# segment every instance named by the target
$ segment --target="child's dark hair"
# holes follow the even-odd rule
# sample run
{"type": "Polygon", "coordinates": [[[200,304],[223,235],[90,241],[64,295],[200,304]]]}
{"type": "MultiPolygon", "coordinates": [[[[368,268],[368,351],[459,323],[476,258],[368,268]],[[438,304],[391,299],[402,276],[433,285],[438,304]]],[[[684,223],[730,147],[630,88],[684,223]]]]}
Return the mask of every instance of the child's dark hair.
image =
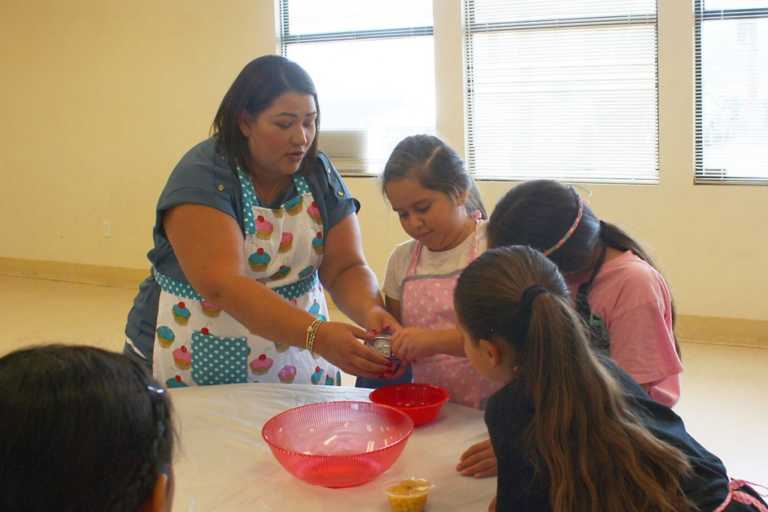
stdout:
{"type": "MultiPolygon", "coordinates": [[[[488,226],[489,247],[499,247],[509,245],[527,245],[545,253],[564,274],[586,271],[602,265],[600,254],[601,249],[608,247],[622,251],[631,251],[658,271],[653,260],[640,244],[616,225],[600,220],[582,200],[574,189],[552,180],[531,180],[519,184],[505,194],[492,212],[488,226]],[[575,225],[573,232],[559,245],[569,231],[575,225]],[[580,208],[582,217],[574,224],[580,208]]],[[[673,329],[676,319],[674,302],[672,302],[672,315],[673,329]]],[[[675,338],[676,349],[680,353],[679,344],[675,338]]]]}
{"type": "Polygon", "coordinates": [[[0,494],[0,509],[28,512],[97,510],[115,512],[137,512],[149,500],[159,475],[170,470],[175,435],[171,418],[171,406],[164,389],[158,385],[140,364],[123,355],[85,346],[49,345],[18,350],[0,358],[0,494]]]}
{"type": "Polygon", "coordinates": [[[603,511],[613,510],[678,512],[692,510],[680,484],[681,478],[690,471],[690,464],[682,452],[652,435],[629,408],[619,385],[591,350],[582,320],[570,305],[567,285],[554,264],[539,252],[529,247],[510,246],[488,250],[468,266],[459,277],[454,298],[459,321],[475,343],[480,339],[508,345],[521,392],[535,413],[519,444],[542,481],[549,485],[550,509],[560,511],[582,510],[603,511]]]}
{"type": "Polygon", "coordinates": [[[385,166],[382,176],[382,187],[391,181],[407,178],[417,179],[422,187],[441,192],[454,198],[466,192],[468,196],[466,207],[468,213],[479,212],[483,220],[488,217],[481,198],[473,179],[467,172],[463,161],[454,150],[439,138],[431,135],[420,134],[406,137],[398,143],[392,152],[385,166]]]}
{"type": "MultiPolygon", "coordinates": [[[[240,130],[239,117],[243,112],[256,116],[270,106],[275,99],[287,92],[296,92],[313,96],[317,110],[316,124],[319,128],[320,116],[320,109],[315,85],[307,72],[296,63],[278,55],[266,55],[253,60],[243,68],[223,98],[214,119],[211,130],[213,137],[216,141],[218,151],[224,155],[231,165],[244,167],[249,158],[249,150],[247,141],[240,130]]],[[[307,167],[316,161],[318,134],[315,138],[307,152],[299,172],[306,172],[307,167]]]]}

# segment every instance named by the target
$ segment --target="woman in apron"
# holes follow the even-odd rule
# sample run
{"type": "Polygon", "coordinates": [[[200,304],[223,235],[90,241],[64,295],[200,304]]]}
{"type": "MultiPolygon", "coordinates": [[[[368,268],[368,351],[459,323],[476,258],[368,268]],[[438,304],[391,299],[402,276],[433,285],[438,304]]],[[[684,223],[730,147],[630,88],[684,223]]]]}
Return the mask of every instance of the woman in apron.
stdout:
{"type": "Polygon", "coordinates": [[[367,330],[397,329],[397,322],[384,309],[375,276],[365,262],[355,213],[359,207],[328,159],[317,151],[317,127],[319,111],[315,89],[309,76],[296,64],[276,55],[256,59],[245,67],[226,94],[213,123],[213,136],[190,150],[176,166],[158,202],[154,249],[148,255],[152,265],[152,275],[142,284],[128,319],[126,352],[150,364],[155,377],[169,387],[254,382],[271,382],[340,385],[341,370],[364,376],[380,376],[389,369],[387,359],[361,343],[367,332],[355,326],[329,321],[323,286],[328,288],[341,310],[367,330]]]}

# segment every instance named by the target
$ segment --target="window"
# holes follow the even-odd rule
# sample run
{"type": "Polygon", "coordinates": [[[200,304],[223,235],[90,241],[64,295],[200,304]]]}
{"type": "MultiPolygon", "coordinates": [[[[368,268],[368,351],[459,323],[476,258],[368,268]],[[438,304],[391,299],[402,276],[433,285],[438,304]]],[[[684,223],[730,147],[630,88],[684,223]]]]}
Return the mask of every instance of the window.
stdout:
{"type": "Polygon", "coordinates": [[[695,0],[696,38],[696,169],[695,182],[700,183],[768,183],[768,0],[695,0]]]}
{"type": "Polygon", "coordinates": [[[280,0],[282,54],[306,68],[318,90],[321,113],[319,143],[342,171],[359,171],[380,172],[394,145],[405,136],[416,133],[435,133],[435,96],[432,0],[389,0],[382,2],[351,0],[280,0]]]}
{"type": "Polygon", "coordinates": [[[575,181],[653,183],[658,181],[658,145],[656,0],[571,0],[566,2],[551,0],[465,0],[465,37],[467,128],[467,156],[470,169],[480,178],[514,179],[547,178],[575,181]]]}

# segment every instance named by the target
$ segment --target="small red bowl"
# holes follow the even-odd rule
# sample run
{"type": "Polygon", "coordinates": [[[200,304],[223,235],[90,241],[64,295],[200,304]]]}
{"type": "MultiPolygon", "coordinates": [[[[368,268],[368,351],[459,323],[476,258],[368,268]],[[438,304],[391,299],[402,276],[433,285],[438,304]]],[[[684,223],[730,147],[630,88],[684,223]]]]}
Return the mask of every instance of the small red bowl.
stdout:
{"type": "Polygon", "coordinates": [[[416,383],[383,386],[371,392],[368,396],[372,402],[393,407],[407,414],[413,421],[416,427],[433,421],[437,416],[444,403],[450,398],[447,389],[435,385],[416,383]]]}

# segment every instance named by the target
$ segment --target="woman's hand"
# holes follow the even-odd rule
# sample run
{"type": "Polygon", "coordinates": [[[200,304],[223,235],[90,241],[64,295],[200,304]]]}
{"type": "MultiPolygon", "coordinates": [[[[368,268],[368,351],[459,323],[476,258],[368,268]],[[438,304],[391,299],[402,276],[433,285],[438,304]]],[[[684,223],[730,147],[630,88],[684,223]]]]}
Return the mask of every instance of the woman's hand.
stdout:
{"type": "Polygon", "coordinates": [[[408,362],[424,358],[439,353],[438,347],[435,342],[435,337],[431,334],[434,332],[428,329],[410,327],[406,327],[395,332],[392,337],[391,350],[402,361],[408,362]]]}
{"type": "Polygon", "coordinates": [[[496,512],[496,505],[497,497],[495,494],[494,496],[490,503],[488,508],[488,512],[496,512]]]}
{"type": "Polygon", "coordinates": [[[469,448],[461,455],[459,463],[456,468],[463,476],[472,476],[476,478],[483,478],[497,475],[498,470],[497,465],[497,461],[490,439],[473,445],[469,448]]]}
{"type": "Polygon", "coordinates": [[[314,351],[345,372],[358,376],[372,378],[380,378],[393,368],[385,356],[361,343],[360,339],[365,339],[367,336],[364,330],[355,326],[338,322],[324,322],[318,328],[315,340],[314,351]]]}
{"type": "Polygon", "coordinates": [[[376,305],[370,309],[366,316],[366,327],[372,332],[376,334],[381,333],[393,333],[398,331],[402,328],[396,318],[381,305],[376,305]]]}

